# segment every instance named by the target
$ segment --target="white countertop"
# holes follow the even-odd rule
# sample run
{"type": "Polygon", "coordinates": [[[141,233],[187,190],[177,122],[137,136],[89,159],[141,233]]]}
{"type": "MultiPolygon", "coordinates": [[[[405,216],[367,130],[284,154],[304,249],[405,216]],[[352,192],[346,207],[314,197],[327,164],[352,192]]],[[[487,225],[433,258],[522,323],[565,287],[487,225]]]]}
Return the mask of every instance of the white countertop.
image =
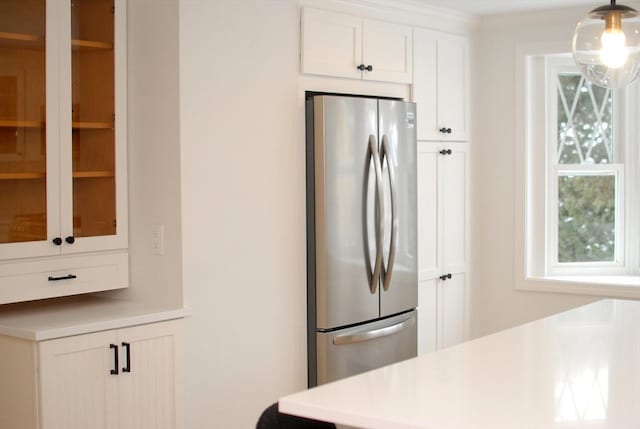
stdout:
{"type": "Polygon", "coordinates": [[[604,300],[440,351],[422,356],[292,395],[280,399],[280,411],[302,416],[369,429],[547,429],[552,428],[575,429],[628,429],[640,427],[640,301],[604,300]]]}
{"type": "Polygon", "coordinates": [[[88,333],[180,318],[184,317],[189,314],[189,310],[182,308],[171,308],[154,305],[143,305],[133,302],[90,295],[80,295],[74,297],[0,306],[0,334],[30,340],[38,341],[88,333]]]}

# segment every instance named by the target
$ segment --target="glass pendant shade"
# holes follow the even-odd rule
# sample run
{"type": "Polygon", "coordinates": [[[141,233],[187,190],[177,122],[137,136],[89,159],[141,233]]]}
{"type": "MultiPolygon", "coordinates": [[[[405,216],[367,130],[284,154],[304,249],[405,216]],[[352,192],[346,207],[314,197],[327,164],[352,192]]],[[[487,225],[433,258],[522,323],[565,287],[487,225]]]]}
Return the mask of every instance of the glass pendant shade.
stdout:
{"type": "Polygon", "coordinates": [[[636,10],[626,6],[618,5],[613,0],[610,5],[606,5],[593,10],[578,23],[573,37],[572,46],[574,60],[587,79],[594,84],[608,88],[622,88],[634,81],[640,74],[640,15],[636,10]]]}

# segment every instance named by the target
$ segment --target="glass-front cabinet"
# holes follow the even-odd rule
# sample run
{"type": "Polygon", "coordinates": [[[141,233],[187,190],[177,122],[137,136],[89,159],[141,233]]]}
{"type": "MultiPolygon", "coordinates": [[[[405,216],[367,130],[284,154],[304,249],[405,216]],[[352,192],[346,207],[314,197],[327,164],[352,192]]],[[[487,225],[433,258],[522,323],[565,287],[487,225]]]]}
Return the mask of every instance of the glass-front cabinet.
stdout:
{"type": "MultiPolygon", "coordinates": [[[[47,290],[63,290],[62,295],[86,292],[72,288],[73,284],[90,283],[91,276],[74,273],[75,262],[86,268],[119,254],[119,261],[126,260],[127,236],[126,175],[126,0],[1,0],[0,5],[0,304],[22,299],[2,297],[9,288],[16,295],[15,289],[31,282],[20,277],[38,271],[42,272],[47,290]],[[69,273],[58,277],[59,269],[69,273]]],[[[119,265],[117,278],[123,278],[119,265]]],[[[44,298],[36,293],[31,299],[44,298]]]]}

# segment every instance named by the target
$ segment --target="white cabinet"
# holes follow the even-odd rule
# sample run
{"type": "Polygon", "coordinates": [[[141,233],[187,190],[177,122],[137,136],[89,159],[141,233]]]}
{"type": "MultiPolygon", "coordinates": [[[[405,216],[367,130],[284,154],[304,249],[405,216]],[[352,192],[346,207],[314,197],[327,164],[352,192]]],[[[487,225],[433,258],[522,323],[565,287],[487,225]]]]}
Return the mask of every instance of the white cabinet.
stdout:
{"type": "Polygon", "coordinates": [[[126,0],[34,0],[26,3],[20,0],[6,0],[0,20],[0,43],[3,59],[0,63],[0,304],[28,300],[128,287],[128,258],[126,126],[126,0]]]}
{"type": "Polygon", "coordinates": [[[418,236],[419,302],[418,351],[423,353],[450,346],[465,340],[466,334],[467,309],[468,298],[467,294],[468,220],[467,202],[468,196],[468,143],[442,143],[418,142],[418,236]]]}
{"type": "Polygon", "coordinates": [[[389,82],[412,83],[412,30],[410,26],[363,18],[357,16],[310,8],[302,8],[302,23],[301,60],[303,73],[325,75],[339,77],[389,82]]]}
{"type": "Polygon", "coordinates": [[[412,91],[412,100],[417,103],[417,132],[418,140],[442,141],[467,141],[469,137],[468,60],[468,42],[465,37],[452,35],[415,27],[413,34],[414,46],[413,57],[414,75],[412,91]]]}
{"type": "Polygon", "coordinates": [[[181,397],[182,381],[182,321],[175,320],[38,342],[33,342],[0,336],[0,353],[10,356],[0,370],[3,381],[0,391],[0,426],[17,429],[135,429],[139,428],[178,429],[183,427],[183,409],[181,397]],[[19,395],[12,394],[15,388],[19,395]]]}

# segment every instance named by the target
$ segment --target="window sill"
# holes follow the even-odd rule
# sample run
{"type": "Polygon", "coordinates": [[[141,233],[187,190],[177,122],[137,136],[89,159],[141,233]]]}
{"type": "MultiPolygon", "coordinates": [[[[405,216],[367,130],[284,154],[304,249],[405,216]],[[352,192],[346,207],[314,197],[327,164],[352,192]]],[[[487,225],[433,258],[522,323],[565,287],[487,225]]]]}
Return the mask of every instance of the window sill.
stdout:
{"type": "Polygon", "coordinates": [[[548,276],[546,277],[528,277],[516,282],[516,290],[568,294],[573,294],[619,298],[640,298],[640,276],[548,276]]]}

